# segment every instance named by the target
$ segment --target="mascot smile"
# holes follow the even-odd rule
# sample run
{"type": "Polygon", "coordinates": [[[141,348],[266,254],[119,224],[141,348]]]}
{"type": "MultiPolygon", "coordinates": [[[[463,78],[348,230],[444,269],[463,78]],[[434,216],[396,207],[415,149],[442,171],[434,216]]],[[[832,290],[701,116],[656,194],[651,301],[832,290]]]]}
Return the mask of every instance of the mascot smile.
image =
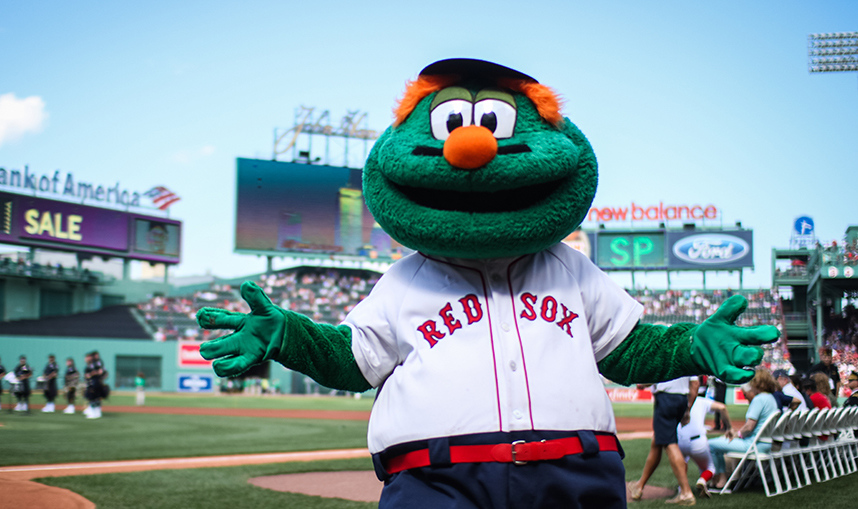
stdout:
{"type": "Polygon", "coordinates": [[[368,441],[377,475],[385,483],[379,508],[597,508],[626,507],[624,472],[613,412],[599,374],[621,384],[648,383],[710,373],[733,384],[748,381],[762,358],[761,344],[777,340],[776,327],[738,328],[733,323],[748,304],[742,296],[732,296],[703,324],[682,323],[667,327],[639,323],[643,308],[583,255],[559,242],[579,226],[597,192],[597,158],[583,133],[560,113],[560,101],[552,90],[523,73],[487,61],[454,58],[429,65],[407,87],[395,110],[395,121],[374,144],[363,173],[364,197],[375,219],[391,237],[418,252],[397,261],[339,326],[317,324],[305,316],[274,306],[258,286],[246,281],[240,291],[252,309],[249,315],[205,307],[196,316],[202,328],[235,330],[232,334],[202,344],[201,353],[221,376],[237,376],[259,362],[274,360],[331,388],[359,392],[379,387],[369,423],[368,441]]]}

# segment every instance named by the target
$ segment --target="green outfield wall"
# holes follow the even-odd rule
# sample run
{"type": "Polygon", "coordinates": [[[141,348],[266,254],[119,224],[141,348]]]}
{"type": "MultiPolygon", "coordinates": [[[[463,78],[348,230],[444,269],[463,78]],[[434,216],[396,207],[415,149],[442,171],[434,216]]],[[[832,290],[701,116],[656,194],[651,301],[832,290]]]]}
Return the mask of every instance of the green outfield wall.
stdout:
{"type": "MultiPolygon", "coordinates": [[[[98,350],[108,372],[107,383],[114,389],[133,389],[133,377],[137,371],[143,371],[147,376],[147,388],[167,392],[176,392],[180,390],[179,383],[181,377],[196,379],[210,377],[214,385],[213,390],[218,391],[219,381],[210,366],[199,367],[179,366],[179,345],[176,341],[160,342],[141,340],[90,338],[68,338],[20,336],[0,336],[0,363],[10,372],[18,364],[20,355],[25,355],[36,377],[41,374],[51,353],[56,356],[61,376],[65,373],[66,358],[72,357],[78,370],[83,371],[85,353],[98,350]]],[[[293,373],[277,363],[271,363],[269,377],[272,382],[278,379],[282,393],[292,393],[293,373]]],[[[10,384],[3,382],[4,389],[8,389],[10,384]]]]}

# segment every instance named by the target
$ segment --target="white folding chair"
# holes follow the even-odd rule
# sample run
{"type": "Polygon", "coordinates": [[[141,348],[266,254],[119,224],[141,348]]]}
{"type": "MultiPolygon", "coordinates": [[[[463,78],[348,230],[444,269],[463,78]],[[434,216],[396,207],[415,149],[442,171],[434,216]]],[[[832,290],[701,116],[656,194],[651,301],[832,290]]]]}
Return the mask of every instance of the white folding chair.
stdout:
{"type": "Polygon", "coordinates": [[[792,411],[788,424],[785,429],[784,436],[786,449],[785,454],[789,459],[796,480],[796,484],[798,488],[810,485],[811,481],[806,463],[803,456],[801,444],[802,436],[802,429],[806,423],[809,410],[792,411]],[[799,458],[800,467],[796,463],[796,457],[799,458]]]}
{"type": "Polygon", "coordinates": [[[772,442],[772,431],[780,416],[780,411],[769,416],[764,422],[756,425],[762,426],[745,453],[735,453],[729,452],[725,454],[725,458],[731,458],[740,460],[722,490],[720,494],[728,494],[750,484],[758,477],[761,479],[767,497],[784,493],[772,454],[760,452],[759,444],[772,442]],[[775,489],[774,493],[770,490],[767,472],[771,473],[775,489]]]}
{"type": "Polygon", "coordinates": [[[854,473],[858,469],[852,449],[851,444],[853,430],[850,428],[850,424],[854,410],[850,407],[841,408],[840,416],[835,425],[837,434],[836,449],[838,454],[842,459],[846,474],[854,473]]]}
{"type": "Polygon", "coordinates": [[[787,427],[792,418],[793,412],[790,410],[784,410],[776,422],[772,429],[771,436],[772,443],[771,454],[774,460],[780,467],[785,486],[785,492],[795,489],[792,485],[789,472],[785,458],[789,455],[788,451],[787,434],[787,427]]]}
{"type": "Polygon", "coordinates": [[[819,472],[819,467],[817,466],[812,442],[814,440],[813,431],[813,427],[819,412],[819,408],[813,408],[804,414],[800,430],[800,438],[808,443],[806,446],[800,447],[799,452],[801,462],[806,474],[809,469],[812,469],[816,482],[822,482],[819,472]]]}
{"type": "Polygon", "coordinates": [[[843,408],[832,408],[828,410],[828,414],[822,424],[822,430],[823,436],[827,437],[825,444],[825,455],[828,460],[828,466],[830,467],[835,479],[842,475],[846,475],[846,471],[843,468],[843,461],[841,461],[837,442],[837,424],[843,411],[843,408]]]}
{"type": "Polygon", "coordinates": [[[829,472],[828,465],[829,463],[825,453],[827,449],[826,441],[823,437],[827,434],[823,429],[826,421],[828,417],[829,409],[824,408],[819,410],[812,422],[809,422],[811,439],[808,448],[810,455],[814,462],[818,459],[818,465],[822,470],[824,477],[823,482],[833,479],[829,472]]]}

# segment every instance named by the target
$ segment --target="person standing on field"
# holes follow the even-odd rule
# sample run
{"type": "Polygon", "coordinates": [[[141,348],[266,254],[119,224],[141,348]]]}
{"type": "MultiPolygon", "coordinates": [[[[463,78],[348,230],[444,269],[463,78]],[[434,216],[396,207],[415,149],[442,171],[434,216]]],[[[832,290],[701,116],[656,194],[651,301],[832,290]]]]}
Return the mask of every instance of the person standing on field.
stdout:
{"type": "Polygon", "coordinates": [[[28,364],[27,365],[26,357],[22,355],[19,359],[19,365],[15,367],[14,374],[18,381],[16,386],[15,395],[18,400],[18,403],[15,408],[15,411],[29,412],[29,400],[30,390],[29,379],[32,375],[32,371],[28,364]]]}
{"type": "Polygon", "coordinates": [[[45,383],[44,395],[46,399],[46,403],[41,412],[51,413],[55,412],[55,403],[54,401],[58,392],[57,384],[58,368],[55,357],[54,355],[48,355],[48,362],[43,371],[43,375],[45,383]]]}
{"type": "Polygon", "coordinates": [[[136,406],[143,406],[145,403],[145,378],[144,373],[138,372],[135,378],[136,394],[136,406]]]}
{"type": "Polygon", "coordinates": [[[66,370],[64,379],[65,383],[66,396],[68,405],[64,411],[65,414],[75,414],[75,399],[77,386],[80,378],[80,372],[76,369],[73,358],[69,357],[66,362],[66,370]]]}
{"type": "Polygon", "coordinates": [[[698,395],[699,381],[696,376],[678,378],[670,381],[652,385],[652,392],[655,399],[653,418],[654,435],[641,478],[636,482],[629,482],[628,487],[633,501],[641,500],[644,487],[660,463],[662,451],[666,450],[669,462],[680,487],[680,493],[665,502],[669,504],[685,505],[695,505],[696,501],[687,478],[685,458],[678,444],[677,425],[689,418],[689,413],[698,395]]]}

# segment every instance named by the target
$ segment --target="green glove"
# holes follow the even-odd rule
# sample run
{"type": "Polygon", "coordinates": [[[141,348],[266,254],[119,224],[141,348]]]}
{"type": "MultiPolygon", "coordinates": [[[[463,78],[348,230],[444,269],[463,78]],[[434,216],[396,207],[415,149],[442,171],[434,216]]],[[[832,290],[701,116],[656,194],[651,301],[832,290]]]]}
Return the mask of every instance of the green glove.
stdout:
{"type": "Polygon", "coordinates": [[[728,383],[743,383],[752,379],[754,375],[753,367],[759,364],[763,357],[763,350],[756,346],[776,341],[781,333],[775,326],[767,325],[751,327],[737,327],[734,322],[747,307],[748,303],[744,296],[734,295],[725,301],[714,314],[693,330],[690,351],[692,360],[700,369],[702,373],[711,374],[728,383]]]}
{"type": "Polygon", "coordinates": [[[609,355],[598,364],[600,372],[608,379],[624,385],[635,383],[653,383],[701,374],[713,374],[725,382],[742,383],[751,379],[754,374],[754,370],[742,368],[759,364],[763,355],[762,349],[752,346],[775,341],[780,335],[776,327],[768,326],[742,328],[734,325],[736,319],[747,307],[747,300],[738,294],[725,301],[715,314],[701,324],[678,323],[669,327],[640,323],[631,332],[609,355]]]}
{"type": "Polygon", "coordinates": [[[215,359],[212,366],[219,377],[230,377],[240,375],[255,365],[265,361],[275,359],[279,356],[286,329],[286,311],[274,305],[263,291],[254,282],[244,282],[241,287],[241,295],[251,308],[251,314],[237,313],[215,308],[201,308],[196,315],[198,324],[205,329],[234,329],[235,333],[203,343],[200,348],[200,354],[207,360],[215,359]]]}
{"type": "Polygon", "coordinates": [[[290,369],[306,374],[322,385],[333,389],[362,392],[371,388],[359,368],[352,352],[351,341],[351,330],[347,325],[336,326],[316,323],[303,315],[276,307],[255,283],[246,282],[241,285],[241,295],[251,308],[251,314],[236,313],[214,308],[203,308],[197,314],[197,320],[200,326],[206,329],[234,329],[235,333],[203,343],[199,351],[205,359],[214,359],[213,368],[218,376],[227,377],[240,375],[254,365],[270,360],[275,360],[290,369]]]}

